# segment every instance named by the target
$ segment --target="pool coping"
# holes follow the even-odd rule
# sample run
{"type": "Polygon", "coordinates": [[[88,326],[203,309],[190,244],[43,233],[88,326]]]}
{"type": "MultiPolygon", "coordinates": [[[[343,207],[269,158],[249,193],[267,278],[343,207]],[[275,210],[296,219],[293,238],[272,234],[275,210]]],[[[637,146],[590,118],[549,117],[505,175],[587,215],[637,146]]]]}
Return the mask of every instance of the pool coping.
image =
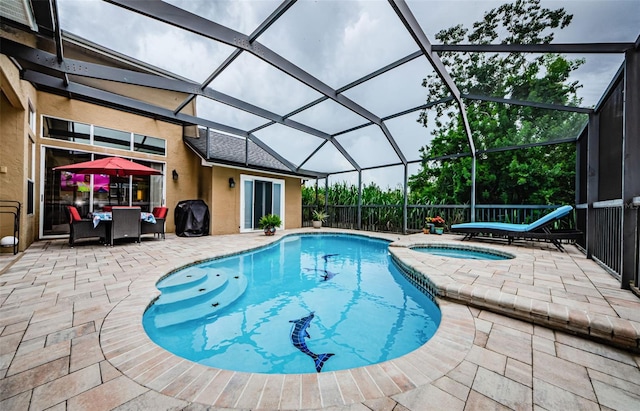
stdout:
{"type": "MultiPolygon", "coordinates": [[[[417,247],[449,246],[458,248],[465,247],[478,251],[501,252],[490,247],[471,245],[465,246],[445,240],[438,242],[423,242],[410,237],[390,244],[389,250],[395,263],[420,282],[425,283],[425,287],[434,295],[441,298],[490,311],[550,328],[586,337],[596,341],[637,352],[640,352],[640,323],[626,319],[599,313],[588,312],[562,304],[542,301],[520,295],[503,292],[491,286],[473,285],[462,283],[443,270],[443,261],[452,260],[446,257],[434,257],[411,249],[417,247]]],[[[509,250],[516,258],[523,258],[519,253],[509,250]]]]}
{"type": "MultiPolygon", "coordinates": [[[[286,233],[232,253],[224,253],[195,261],[176,261],[158,268],[157,272],[139,277],[131,283],[129,296],[116,305],[103,322],[100,333],[100,346],[107,361],[125,375],[143,386],[164,394],[187,401],[220,408],[307,409],[346,406],[401,394],[425,388],[432,382],[454,370],[464,359],[472,347],[476,331],[471,306],[479,307],[515,318],[609,342],[614,345],[637,344],[640,336],[640,324],[624,319],[588,313],[558,304],[547,303],[477,285],[461,284],[442,268],[451,264],[451,258],[430,256],[410,249],[425,243],[420,237],[403,238],[396,235],[363,233],[353,234],[328,230],[324,232],[306,232],[286,233]],[[301,234],[329,234],[352,235],[390,241],[389,252],[394,261],[408,273],[431,288],[442,313],[441,323],[433,338],[416,350],[402,357],[382,363],[353,369],[312,374],[263,374],[229,371],[201,365],[176,356],[155,344],[146,334],[142,325],[142,315],[149,305],[160,294],[154,285],[161,278],[183,266],[267,247],[289,236],[301,234]],[[611,326],[610,334],[600,335],[597,321],[604,316],[611,326]],[[619,338],[625,331],[628,338],[619,338]]],[[[516,258],[527,258],[525,254],[519,255],[516,251],[516,258]]],[[[443,244],[460,244],[442,240],[443,244]]],[[[427,245],[435,245],[432,238],[427,245]]]]}
{"type": "Polygon", "coordinates": [[[425,344],[404,356],[378,364],[345,370],[306,374],[265,374],[230,371],[202,365],[177,356],[156,345],[145,332],[142,323],[142,316],[149,305],[160,293],[155,287],[158,279],[179,268],[173,266],[160,269],[158,275],[141,277],[130,285],[130,295],[119,303],[105,318],[100,333],[100,345],[106,360],[123,374],[145,387],[176,398],[221,408],[312,409],[353,404],[403,393],[425,386],[448,373],[464,360],[472,346],[475,336],[475,322],[468,307],[444,301],[437,301],[442,315],[440,324],[434,336],[425,344]]]}

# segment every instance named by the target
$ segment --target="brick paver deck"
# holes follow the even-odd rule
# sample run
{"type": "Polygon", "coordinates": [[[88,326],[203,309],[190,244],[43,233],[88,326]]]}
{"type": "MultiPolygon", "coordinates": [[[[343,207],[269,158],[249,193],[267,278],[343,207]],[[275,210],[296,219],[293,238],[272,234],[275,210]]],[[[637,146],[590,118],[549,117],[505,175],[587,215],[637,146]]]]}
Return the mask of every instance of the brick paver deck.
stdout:
{"type": "Polygon", "coordinates": [[[277,375],[241,373],[201,366],[168,353],[151,342],[141,327],[142,312],[157,294],[154,283],[173,269],[197,261],[266,245],[288,234],[319,230],[305,229],[280,231],[272,238],[257,233],[180,239],[170,234],[165,241],[145,238],[141,244],[120,244],[113,247],[82,243],[70,249],[64,240],[37,242],[16,258],[2,254],[0,261],[0,410],[86,410],[275,409],[422,410],[509,409],[540,410],[601,409],[640,410],[640,299],[618,287],[620,283],[570,245],[565,254],[546,244],[511,245],[476,241],[463,244],[511,253],[516,258],[502,261],[463,260],[432,256],[412,250],[412,245],[441,243],[460,246],[459,236],[377,235],[395,241],[390,248],[393,258],[439,296],[437,300],[443,312],[442,323],[435,336],[421,348],[401,358],[368,367],[319,374],[277,375]]]}

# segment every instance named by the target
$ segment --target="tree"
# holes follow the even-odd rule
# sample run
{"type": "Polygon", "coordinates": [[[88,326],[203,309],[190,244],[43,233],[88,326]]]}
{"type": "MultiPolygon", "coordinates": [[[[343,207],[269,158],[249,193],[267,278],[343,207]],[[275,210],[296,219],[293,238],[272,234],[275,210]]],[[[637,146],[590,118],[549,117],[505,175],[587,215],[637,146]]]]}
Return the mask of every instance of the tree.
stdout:
{"type": "MultiPolygon", "coordinates": [[[[574,202],[575,160],[575,148],[573,144],[539,145],[550,141],[575,137],[587,121],[586,116],[571,112],[551,110],[533,107],[465,99],[466,111],[476,148],[483,154],[478,154],[476,168],[476,192],[478,201],[483,203],[542,204],[574,202]],[[515,146],[526,147],[507,151],[503,148],[515,146]]],[[[530,55],[522,53],[506,53],[500,54],[443,52],[440,57],[462,93],[564,105],[578,105],[581,100],[577,97],[578,83],[568,81],[570,73],[582,64],[584,60],[570,60],[558,54],[530,55]]],[[[408,180],[411,191],[433,203],[470,203],[471,163],[470,151],[461,118],[450,102],[436,107],[435,127],[431,144],[421,149],[422,169],[408,180]]],[[[531,44],[550,43],[554,37],[553,29],[565,27],[570,24],[572,16],[563,9],[552,10],[540,7],[540,0],[519,0],[486,12],[482,21],[476,22],[470,30],[459,25],[440,31],[435,38],[446,44],[485,44],[496,43],[531,44]]],[[[432,74],[423,79],[423,86],[427,88],[431,102],[446,96],[450,93],[437,75],[432,74]]],[[[428,110],[423,110],[418,120],[426,126],[430,120],[428,110]]]]}

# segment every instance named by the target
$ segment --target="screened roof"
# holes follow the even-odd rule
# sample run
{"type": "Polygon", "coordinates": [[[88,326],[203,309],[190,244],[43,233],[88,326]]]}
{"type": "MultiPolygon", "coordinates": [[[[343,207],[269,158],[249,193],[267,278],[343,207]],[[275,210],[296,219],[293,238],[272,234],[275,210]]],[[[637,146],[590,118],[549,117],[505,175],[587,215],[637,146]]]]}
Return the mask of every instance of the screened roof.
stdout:
{"type": "MultiPolygon", "coordinates": [[[[437,52],[452,49],[434,42],[436,32],[460,23],[468,27],[487,11],[507,1],[402,1],[243,1],[171,0],[166,2],[126,0],[93,1],[57,0],[61,37],[111,51],[129,61],[136,61],[157,74],[136,76],[92,66],[84,72],[67,70],[66,82],[90,87],[74,89],[77,94],[112,105],[127,104],[140,111],[206,127],[226,145],[230,140],[219,137],[226,134],[248,139],[292,170],[303,175],[339,174],[349,180],[362,170],[364,182],[373,181],[383,187],[402,183],[405,166],[410,174],[419,168],[420,148],[431,141],[431,128],[417,123],[419,112],[442,102],[429,96],[421,81],[429,74],[439,75],[450,91],[445,100],[489,99],[493,96],[466,96],[449,75],[452,68],[442,64],[437,52]],[[117,82],[184,92],[184,101],[138,102],[130,93],[124,101],[117,82]],[[195,98],[196,116],[186,115],[183,108],[195,98]]],[[[574,17],[570,27],[556,30],[552,47],[541,45],[527,47],[493,45],[482,49],[471,47],[465,52],[473,53],[525,51],[535,55],[549,50],[587,59],[568,81],[579,81],[582,86],[577,93],[583,99],[576,111],[585,113],[597,104],[624,60],[624,51],[637,46],[640,29],[640,1],[632,0],[571,1],[541,1],[542,7],[564,8],[574,17]]],[[[549,137],[562,140],[576,138],[580,129],[574,135],[549,137]]],[[[496,93],[493,97],[509,99],[496,93]]],[[[61,91],[70,87],[57,86],[61,91]]]]}

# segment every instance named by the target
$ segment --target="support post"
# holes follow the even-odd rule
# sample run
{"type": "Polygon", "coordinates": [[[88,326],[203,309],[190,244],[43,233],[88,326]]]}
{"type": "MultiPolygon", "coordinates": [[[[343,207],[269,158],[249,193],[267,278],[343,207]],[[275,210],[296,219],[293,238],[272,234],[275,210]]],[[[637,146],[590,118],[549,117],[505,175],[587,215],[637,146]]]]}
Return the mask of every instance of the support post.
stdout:
{"type": "Polygon", "coordinates": [[[634,198],[640,196],[640,106],[640,49],[630,49],[625,54],[623,128],[622,161],[622,196],[623,202],[622,225],[622,254],[621,285],[622,289],[628,289],[633,285],[638,287],[638,271],[637,273],[639,248],[638,239],[638,212],[634,205],[634,198]]]}
{"type": "Polygon", "coordinates": [[[407,235],[408,215],[407,211],[408,201],[407,195],[408,193],[407,189],[408,179],[408,166],[406,163],[404,166],[404,174],[403,185],[404,189],[403,196],[404,201],[403,202],[403,220],[402,233],[407,235]]]}
{"type": "Polygon", "coordinates": [[[587,175],[586,186],[586,195],[587,211],[585,229],[585,241],[587,258],[591,259],[596,245],[596,240],[595,211],[593,204],[599,200],[598,196],[599,156],[599,141],[600,135],[599,126],[599,113],[594,113],[589,115],[587,142],[587,160],[586,171],[587,175]]]}
{"type": "Polygon", "coordinates": [[[358,169],[358,198],[357,219],[357,229],[360,230],[362,229],[362,171],[358,169]]]}

